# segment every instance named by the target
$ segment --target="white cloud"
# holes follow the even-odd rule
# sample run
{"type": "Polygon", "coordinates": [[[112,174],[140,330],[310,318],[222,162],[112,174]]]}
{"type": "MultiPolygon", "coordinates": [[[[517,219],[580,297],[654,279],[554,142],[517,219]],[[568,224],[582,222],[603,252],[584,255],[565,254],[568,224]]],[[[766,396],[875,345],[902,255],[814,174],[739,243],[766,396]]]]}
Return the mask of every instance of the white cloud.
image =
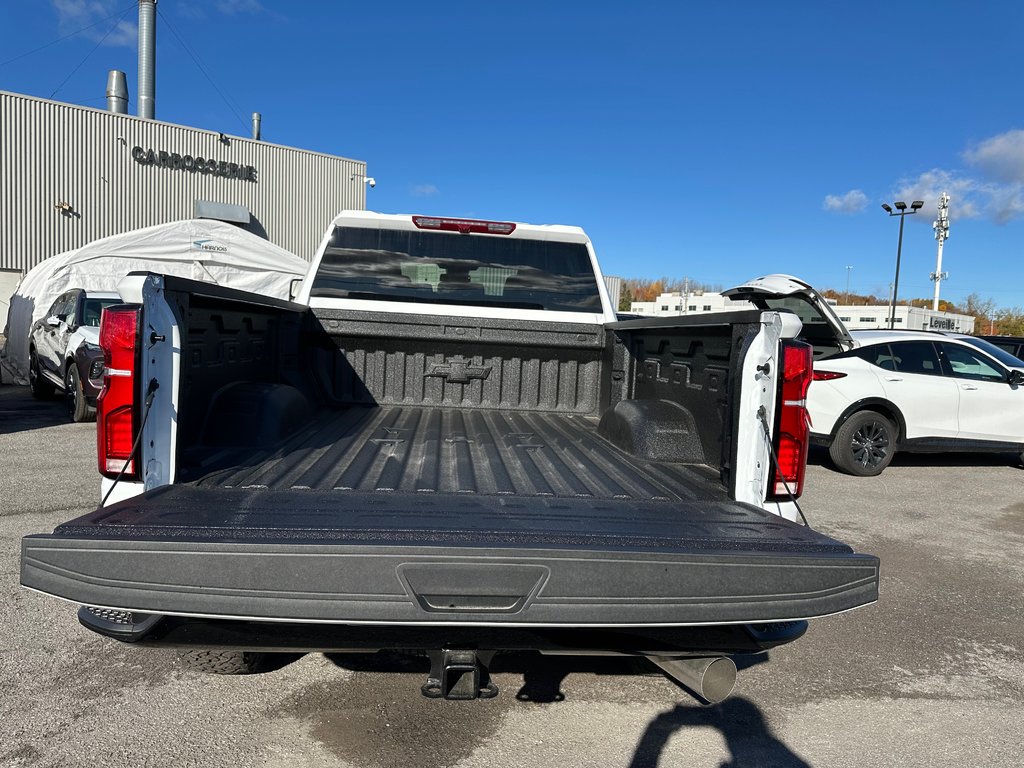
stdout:
{"type": "MultiPolygon", "coordinates": [[[[890,199],[911,202],[919,199],[926,203],[923,211],[933,215],[937,209],[938,197],[944,191],[950,194],[950,220],[986,217],[1001,226],[1019,218],[1024,218],[1024,182],[1000,183],[982,180],[959,173],[936,168],[921,174],[917,178],[900,180],[890,199]]],[[[930,224],[933,216],[922,217],[930,224]]]]}
{"type": "Polygon", "coordinates": [[[890,202],[898,200],[910,203],[916,200],[922,200],[925,204],[920,217],[932,221],[926,214],[934,215],[937,210],[939,196],[944,192],[949,192],[951,199],[949,212],[950,220],[978,218],[986,211],[991,193],[989,186],[975,179],[951,171],[935,168],[921,174],[915,178],[906,178],[899,180],[890,197],[890,202]]]}
{"type": "MultiPolygon", "coordinates": [[[[984,218],[1002,226],[1018,219],[1024,219],[1024,130],[1012,129],[988,138],[965,150],[961,156],[968,169],[952,170],[936,167],[912,177],[905,177],[897,181],[887,197],[888,202],[921,200],[925,203],[922,211],[910,220],[930,224],[936,215],[939,196],[944,192],[950,195],[950,220],[984,218]]],[[[868,197],[858,188],[841,195],[827,195],[822,206],[827,212],[852,213],[864,209],[868,197]]]]}
{"type": "Polygon", "coordinates": [[[823,206],[824,210],[835,213],[850,214],[859,212],[863,210],[867,204],[868,199],[864,192],[859,189],[853,189],[842,195],[827,195],[824,199],[823,206]]]}
{"type": "Polygon", "coordinates": [[[1005,186],[994,186],[990,193],[988,210],[989,214],[997,224],[1006,224],[1013,220],[1024,217],[1024,185],[1019,183],[1005,186]]]}
{"type": "MultiPolygon", "coordinates": [[[[138,36],[135,8],[125,10],[125,5],[117,0],[51,0],[58,17],[58,30],[61,35],[69,35],[80,31],[83,38],[109,46],[137,47],[138,36]],[[120,20],[116,18],[119,5],[124,12],[120,20]]],[[[266,11],[260,0],[218,0],[211,6],[224,15],[254,14],[266,11]]],[[[207,14],[203,4],[192,2],[175,3],[177,12],[181,17],[195,20],[205,18],[207,14]]]]}
{"type": "Polygon", "coordinates": [[[138,35],[137,23],[121,19],[117,24],[116,28],[103,41],[103,45],[118,46],[133,48],[137,47],[138,35]]]}
{"type": "Polygon", "coordinates": [[[1015,183],[1024,182],[1024,130],[1013,129],[984,140],[980,144],[965,151],[963,157],[966,163],[977,168],[985,175],[1000,182],[1015,183]]]}
{"type": "Polygon", "coordinates": [[[421,197],[430,197],[438,194],[440,190],[433,184],[428,183],[424,184],[420,184],[412,187],[411,192],[414,196],[421,197]]]}
{"type": "Polygon", "coordinates": [[[121,15],[125,17],[115,21],[118,3],[114,0],[52,0],[58,19],[58,31],[65,36],[83,29],[81,33],[84,38],[110,46],[122,46],[134,48],[137,43],[137,26],[128,12],[121,15]]]}

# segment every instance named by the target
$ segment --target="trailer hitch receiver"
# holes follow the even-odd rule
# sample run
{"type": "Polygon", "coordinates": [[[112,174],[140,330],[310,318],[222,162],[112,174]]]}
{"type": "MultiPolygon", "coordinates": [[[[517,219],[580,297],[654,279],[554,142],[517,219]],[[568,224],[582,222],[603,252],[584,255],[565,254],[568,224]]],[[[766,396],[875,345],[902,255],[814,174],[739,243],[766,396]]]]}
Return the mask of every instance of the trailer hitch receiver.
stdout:
{"type": "Polygon", "coordinates": [[[481,652],[474,650],[444,649],[427,653],[432,664],[427,681],[421,688],[422,694],[429,698],[442,698],[452,700],[470,700],[480,698],[492,698],[498,694],[498,687],[490,680],[488,667],[494,655],[494,651],[481,652]]]}

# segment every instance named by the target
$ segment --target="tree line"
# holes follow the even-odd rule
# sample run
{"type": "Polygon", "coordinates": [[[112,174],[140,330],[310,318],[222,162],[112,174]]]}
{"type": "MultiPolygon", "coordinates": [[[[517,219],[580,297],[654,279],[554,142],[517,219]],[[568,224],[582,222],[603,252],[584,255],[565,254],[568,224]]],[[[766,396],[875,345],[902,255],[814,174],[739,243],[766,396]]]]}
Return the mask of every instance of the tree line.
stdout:
{"type": "MultiPolygon", "coordinates": [[[[998,307],[993,299],[984,299],[979,293],[971,293],[960,304],[940,299],[939,310],[975,317],[975,335],[1001,335],[1024,336],[1024,307],[998,307]]],[[[704,283],[686,278],[674,278],[663,277],[655,279],[623,278],[618,311],[629,312],[633,301],[655,301],[661,293],[697,294],[701,292],[720,292],[723,286],[704,283]]],[[[860,305],[887,305],[890,299],[869,294],[847,293],[828,288],[820,291],[821,295],[843,304],[860,305]]],[[[898,304],[931,309],[932,298],[916,298],[908,300],[900,300],[898,304]]]]}

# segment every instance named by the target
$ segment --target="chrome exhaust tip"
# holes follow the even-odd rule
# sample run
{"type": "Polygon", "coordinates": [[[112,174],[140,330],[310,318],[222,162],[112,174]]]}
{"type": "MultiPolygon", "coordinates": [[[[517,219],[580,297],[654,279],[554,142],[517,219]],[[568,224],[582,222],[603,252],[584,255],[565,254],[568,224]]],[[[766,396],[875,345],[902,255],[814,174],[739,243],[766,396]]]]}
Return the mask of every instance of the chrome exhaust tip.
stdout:
{"type": "Polygon", "coordinates": [[[671,678],[684,686],[710,705],[721,702],[731,694],[735,686],[737,669],[732,659],[721,657],[677,658],[648,657],[652,662],[671,678]]]}

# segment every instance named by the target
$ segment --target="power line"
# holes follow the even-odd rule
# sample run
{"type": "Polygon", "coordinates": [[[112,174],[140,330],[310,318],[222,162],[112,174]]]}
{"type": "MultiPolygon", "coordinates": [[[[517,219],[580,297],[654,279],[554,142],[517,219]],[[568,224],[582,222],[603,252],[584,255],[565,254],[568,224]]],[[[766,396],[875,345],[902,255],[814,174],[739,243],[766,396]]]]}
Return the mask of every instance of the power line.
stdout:
{"type": "Polygon", "coordinates": [[[91,56],[106,39],[118,26],[122,18],[132,8],[130,7],[122,12],[111,28],[107,32],[75,67],[71,71],[50,95],[49,98],[53,98],[57,93],[91,56]]]}
{"type": "Polygon", "coordinates": [[[162,20],[167,26],[178,41],[183,50],[187,53],[218,94],[240,122],[245,130],[248,126],[238,111],[216,84],[210,75],[200,62],[197,55],[193,53],[164,14],[157,7],[157,12],[162,20]]]}
{"type": "Polygon", "coordinates": [[[122,16],[136,5],[133,4],[108,16],[98,20],[88,25],[39,47],[18,55],[10,59],[0,62],[0,67],[2,67],[38,52],[76,35],[100,24],[115,16],[122,16]]]}

